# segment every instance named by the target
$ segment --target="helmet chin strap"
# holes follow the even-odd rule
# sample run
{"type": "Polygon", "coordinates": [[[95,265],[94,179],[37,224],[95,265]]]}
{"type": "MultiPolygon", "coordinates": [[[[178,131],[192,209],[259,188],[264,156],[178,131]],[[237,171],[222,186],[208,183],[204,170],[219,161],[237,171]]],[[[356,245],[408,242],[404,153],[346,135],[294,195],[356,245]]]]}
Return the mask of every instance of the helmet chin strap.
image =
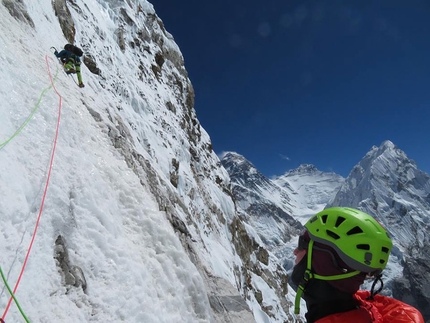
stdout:
{"type": "Polygon", "coordinates": [[[295,309],[294,313],[299,315],[300,311],[300,299],[302,295],[306,288],[308,281],[312,279],[316,279],[328,281],[346,279],[354,276],[360,274],[360,271],[354,271],[343,274],[334,275],[328,276],[323,276],[313,273],[311,269],[312,253],[314,241],[311,239],[308,244],[307,257],[307,266],[302,280],[298,287],[295,299],[295,309]]]}

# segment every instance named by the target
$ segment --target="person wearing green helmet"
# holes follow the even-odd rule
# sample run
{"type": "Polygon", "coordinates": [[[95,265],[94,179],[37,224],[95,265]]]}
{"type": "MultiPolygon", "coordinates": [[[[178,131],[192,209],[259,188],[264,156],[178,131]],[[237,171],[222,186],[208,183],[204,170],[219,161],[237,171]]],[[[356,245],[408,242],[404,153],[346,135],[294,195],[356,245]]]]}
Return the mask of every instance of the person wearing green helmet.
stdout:
{"type": "Polygon", "coordinates": [[[370,215],[352,208],[334,207],[322,211],[310,218],[305,225],[306,231],[299,239],[299,246],[295,249],[296,261],[291,277],[292,282],[298,287],[296,296],[295,313],[298,314],[300,309],[300,296],[305,300],[307,308],[306,318],[308,323],[343,323],[347,322],[362,323],[405,322],[424,323],[422,316],[416,309],[395,299],[379,295],[373,290],[376,282],[380,281],[382,286],[381,274],[387,265],[392,246],[392,242],[386,230],[370,215]],[[358,290],[368,276],[377,278],[370,292],[358,290]]]}

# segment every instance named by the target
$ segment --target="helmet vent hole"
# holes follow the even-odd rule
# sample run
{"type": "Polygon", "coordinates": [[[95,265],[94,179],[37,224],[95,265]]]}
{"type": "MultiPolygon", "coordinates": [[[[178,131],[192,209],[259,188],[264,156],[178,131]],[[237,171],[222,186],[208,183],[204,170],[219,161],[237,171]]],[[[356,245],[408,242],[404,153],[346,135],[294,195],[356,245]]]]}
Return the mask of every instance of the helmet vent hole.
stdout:
{"type": "Polygon", "coordinates": [[[355,247],[357,247],[357,249],[364,250],[370,250],[370,245],[366,244],[359,244],[355,247]]]}
{"type": "Polygon", "coordinates": [[[325,225],[327,223],[327,219],[328,215],[322,215],[321,218],[322,221],[325,225]]]}
{"type": "Polygon", "coordinates": [[[326,230],[327,235],[336,240],[340,238],[340,236],[333,232],[334,231],[326,230]]]}
{"type": "Polygon", "coordinates": [[[385,264],[386,261],[384,259],[380,259],[380,261],[379,261],[381,265],[385,264]]]}
{"type": "Polygon", "coordinates": [[[389,252],[389,248],[385,247],[383,247],[381,248],[382,252],[383,252],[388,254],[389,252]]]}
{"type": "Polygon", "coordinates": [[[363,233],[363,230],[359,227],[357,226],[353,228],[347,232],[348,237],[350,235],[352,235],[362,233],[363,233]]]}
{"type": "Polygon", "coordinates": [[[346,218],[342,217],[339,216],[336,221],[335,227],[337,228],[338,227],[346,220],[344,219],[346,218]]]}

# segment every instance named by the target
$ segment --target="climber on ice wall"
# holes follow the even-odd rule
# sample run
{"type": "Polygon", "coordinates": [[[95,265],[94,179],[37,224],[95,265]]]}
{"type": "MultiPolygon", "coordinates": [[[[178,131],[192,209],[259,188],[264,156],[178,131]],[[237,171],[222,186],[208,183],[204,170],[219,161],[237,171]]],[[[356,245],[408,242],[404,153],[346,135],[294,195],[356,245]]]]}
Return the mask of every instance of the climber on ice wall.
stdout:
{"type": "Polygon", "coordinates": [[[84,85],[82,81],[82,77],[80,68],[81,62],[80,58],[83,54],[83,51],[79,48],[71,44],[65,44],[64,49],[59,52],[56,49],[54,53],[58,59],[60,59],[63,64],[64,69],[67,74],[72,74],[76,73],[78,80],[78,86],[82,88],[84,85]]]}

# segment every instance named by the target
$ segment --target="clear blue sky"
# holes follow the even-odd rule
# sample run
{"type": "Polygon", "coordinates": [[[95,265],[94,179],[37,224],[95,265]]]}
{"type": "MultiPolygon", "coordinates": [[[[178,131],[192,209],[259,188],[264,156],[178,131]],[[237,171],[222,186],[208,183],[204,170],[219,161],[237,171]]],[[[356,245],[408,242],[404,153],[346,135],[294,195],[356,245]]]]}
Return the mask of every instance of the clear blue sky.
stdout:
{"type": "Polygon", "coordinates": [[[324,171],[333,171],[345,177],[374,145],[378,146],[385,140],[390,140],[417,162],[419,168],[430,173],[430,1],[324,0],[313,1],[271,0],[185,0],[149,0],[182,51],[189,76],[195,89],[197,117],[210,136],[216,153],[231,151],[239,152],[267,176],[279,175],[304,163],[309,163],[324,171]]]}

